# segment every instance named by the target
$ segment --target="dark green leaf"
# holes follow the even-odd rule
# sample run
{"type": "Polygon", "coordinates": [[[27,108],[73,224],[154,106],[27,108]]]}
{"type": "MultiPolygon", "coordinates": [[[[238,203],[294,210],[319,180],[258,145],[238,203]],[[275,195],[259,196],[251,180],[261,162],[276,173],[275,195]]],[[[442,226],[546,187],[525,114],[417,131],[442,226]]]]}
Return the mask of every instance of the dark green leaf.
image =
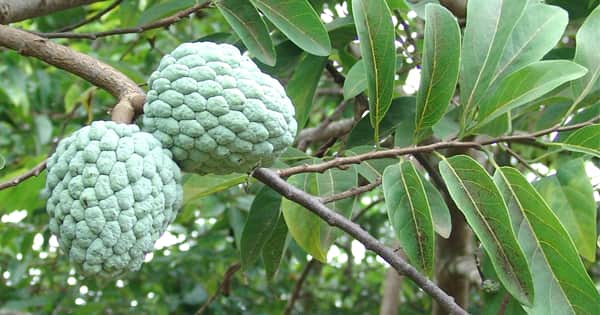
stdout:
{"type": "Polygon", "coordinates": [[[288,229],[283,216],[280,214],[270,237],[264,244],[261,255],[265,268],[267,279],[273,279],[277,273],[282,259],[285,252],[288,238],[288,229]]]}
{"type": "Polygon", "coordinates": [[[389,166],[385,169],[383,176],[383,188],[388,216],[390,222],[395,231],[400,244],[407,256],[409,261],[421,271],[428,275],[432,274],[434,259],[435,237],[431,213],[427,196],[419,175],[411,163],[407,161],[389,166]]]}
{"type": "Polygon", "coordinates": [[[327,59],[323,57],[307,54],[305,56],[298,65],[297,68],[292,77],[286,86],[286,90],[296,109],[296,119],[300,128],[304,126],[308,120],[312,108],[314,95],[327,59]]]}
{"type": "Polygon", "coordinates": [[[396,58],[394,41],[395,37],[394,28],[392,23],[390,10],[384,0],[352,0],[353,15],[360,43],[360,50],[364,60],[368,86],[370,117],[371,124],[375,130],[375,139],[379,139],[379,126],[391,104],[393,96],[396,58]]]}
{"type": "Polygon", "coordinates": [[[421,176],[421,181],[425,190],[431,211],[434,227],[435,231],[442,237],[447,239],[451,235],[452,225],[451,218],[449,210],[440,193],[434,186],[434,185],[421,176]]]}
{"type": "Polygon", "coordinates": [[[556,175],[543,178],[534,184],[535,186],[568,231],[582,257],[589,261],[595,261],[596,244],[596,219],[597,213],[593,193],[593,189],[585,169],[584,162],[578,158],[561,165],[556,175]]]}
{"type": "Polygon", "coordinates": [[[274,46],[265,23],[262,18],[250,3],[246,0],[220,0],[215,3],[227,21],[238,35],[250,53],[262,62],[270,66],[274,66],[276,62],[276,58],[274,46]]]}
{"type": "Polygon", "coordinates": [[[240,249],[242,266],[247,269],[250,266],[258,259],[265,244],[270,238],[275,228],[280,215],[281,195],[265,185],[256,195],[249,212],[246,223],[243,230],[241,238],[241,245],[240,249]]]}
{"type": "Polygon", "coordinates": [[[198,2],[197,0],[171,0],[169,1],[165,1],[156,4],[144,10],[138,20],[137,24],[141,25],[149,23],[171,15],[177,12],[192,6],[198,2]]]}
{"type": "Polygon", "coordinates": [[[440,172],[452,198],[481,242],[482,246],[490,257],[495,270],[507,291],[523,304],[531,306],[534,296],[532,277],[522,250],[517,242],[510,220],[507,207],[497,187],[482,166],[468,156],[458,155],[441,161],[439,165],[440,172]]]}
{"type": "Polygon", "coordinates": [[[533,305],[526,308],[529,314],[574,314],[583,313],[592,314],[600,308],[600,297],[578,256],[577,251],[569,235],[556,216],[533,187],[518,170],[508,167],[502,167],[495,173],[494,180],[507,202],[512,223],[514,229],[519,231],[517,238],[527,258],[531,270],[536,270],[532,274],[536,293],[533,305]]]}
{"type": "Polygon", "coordinates": [[[278,0],[250,0],[251,3],[258,9],[280,30],[294,43],[304,50],[312,54],[320,56],[327,56],[330,54],[331,44],[326,30],[319,16],[306,0],[288,0],[284,1],[278,0]]]}
{"type": "Polygon", "coordinates": [[[192,200],[224,190],[231,187],[245,182],[248,177],[249,176],[241,174],[219,175],[205,175],[189,174],[184,179],[183,187],[184,191],[184,204],[192,200]]]}
{"type": "Polygon", "coordinates": [[[600,158],[600,124],[593,125],[587,126],[577,130],[570,134],[564,143],[555,144],[565,150],[583,153],[594,156],[600,158]]]}
{"type": "Polygon", "coordinates": [[[455,17],[446,9],[439,5],[431,4],[426,7],[427,21],[425,25],[425,35],[423,51],[420,87],[417,94],[415,133],[416,142],[424,136],[424,129],[432,127],[444,114],[450,101],[454,94],[459,73],[460,55],[460,30],[455,17]]]}

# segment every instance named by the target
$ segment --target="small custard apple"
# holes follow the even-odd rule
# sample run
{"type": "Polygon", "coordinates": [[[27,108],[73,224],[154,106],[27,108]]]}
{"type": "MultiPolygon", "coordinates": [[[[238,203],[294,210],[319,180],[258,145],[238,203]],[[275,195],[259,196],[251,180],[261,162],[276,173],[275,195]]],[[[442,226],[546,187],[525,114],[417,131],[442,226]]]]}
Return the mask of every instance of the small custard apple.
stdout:
{"type": "Polygon", "coordinates": [[[143,130],[151,133],[172,151],[174,158],[185,172],[225,174],[235,172],[248,172],[258,166],[269,166],[293,142],[297,129],[297,123],[294,118],[294,108],[283,87],[277,80],[262,72],[250,58],[241,55],[237,48],[228,44],[216,44],[211,42],[183,43],[163,57],[157,70],[150,76],[148,84],[149,88],[141,122],[143,130]]]}
{"type": "Polygon", "coordinates": [[[47,211],[50,217],[49,230],[58,237],[60,248],[68,255],[70,260],[82,274],[112,277],[128,271],[136,271],[140,269],[146,253],[152,251],[155,242],[174,219],[182,201],[181,174],[177,165],[172,161],[170,152],[162,147],[161,143],[149,133],[141,132],[138,126],[104,121],[96,121],[60,141],[55,152],[47,162],[48,172],[46,186],[48,194],[47,211]]]}

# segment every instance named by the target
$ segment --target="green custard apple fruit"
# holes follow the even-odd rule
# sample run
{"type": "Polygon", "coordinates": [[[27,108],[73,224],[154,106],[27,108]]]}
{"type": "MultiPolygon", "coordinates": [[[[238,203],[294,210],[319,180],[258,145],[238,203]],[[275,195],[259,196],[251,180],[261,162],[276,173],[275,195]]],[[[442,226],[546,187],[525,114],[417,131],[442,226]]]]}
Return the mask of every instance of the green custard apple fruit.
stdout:
{"type": "Polygon", "coordinates": [[[104,277],[112,277],[128,271],[136,271],[140,269],[146,253],[152,251],[154,244],[174,219],[182,201],[181,174],[169,151],[163,148],[161,143],[150,134],[141,131],[137,125],[118,124],[113,122],[96,121],[60,141],[55,152],[46,163],[48,171],[46,189],[49,194],[47,209],[50,219],[49,230],[58,237],[60,248],[68,255],[70,260],[82,274],[104,277]]]}
{"type": "Polygon", "coordinates": [[[183,43],[163,57],[158,68],[149,78],[147,98],[141,123],[143,130],[151,133],[169,149],[182,170],[202,174],[226,174],[234,172],[248,172],[258,166],[269,166],[293,142],[297,129],[297,123],[294,118],[294,108],[283,87],[277,80],[262,72],[250,58],[241,54],[237,48],[231,45],[208,42],[183,43]]]}

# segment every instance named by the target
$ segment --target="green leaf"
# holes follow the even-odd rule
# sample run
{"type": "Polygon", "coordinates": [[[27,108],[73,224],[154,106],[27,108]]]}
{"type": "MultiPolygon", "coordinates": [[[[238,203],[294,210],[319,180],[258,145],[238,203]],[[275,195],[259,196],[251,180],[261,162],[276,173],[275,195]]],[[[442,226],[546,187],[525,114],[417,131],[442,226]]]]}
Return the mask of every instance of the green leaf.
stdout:
{"type": "Polygon", "coordinates": [[[402,162],[386,167],[383,176],[383,188],[388,218],[395,231],[400,244],[407,256],[409,261],[421,271],[428,275],[432,273],[434,261],[435,238],[431,212],[426,193],[418,173],[410,162],[402,162]]]}
{"type": "Polygon", "coordinates": [[[507,207],[498,189],[483,167],[470,157],[461,155],[441,160],[439,166],[440,172],[452,198],[481,242],[482,246],[490,257],[495,270],[500,280],[509,293],[523,304],[530,305],[533,301],[534,295],[532,277],[522,250],[517,242],[514,231],[511,225],[507,207]]]}
{"type": "Polygon", "coordinates": [[[6,160],[4,156],[0,154],[0,170],[2,170],[6,165],[6,160]]]}
{"type": "Polygon", "coordinates": [[[423,137],[423,130],[432,127],[444,114],[455,91],[459,73],[460,55],[460,30],[455,17],[446,9],[439,5],[431,4],[426,6],[426,19],[423,51],[420,87],[417,94],[415,133],[416,142],[423,137]]]}
{"type": "Polygon", "coordinates": [[[275,228],[280,215],[281,195],[276,192],[267,186],[263,186],[258,192],[255,197],[250,208],[246,223],[242,232],[240,246],[241,260],[243,268],[248,268],[258,259],[265,244],[270,238],[275,228]]]}
{"type": "Polygon", "coordinates": [[[375,130],[375,139],[379,139],[379,126],[391,104],[394,90],[394,82],[396,59],[394,39],[395,41],[395,33],[391,18],[391,13],[384,0],[352,0],[353,15],[360,43],[360,50],[364,61],[368,86],[370,118],[372,126],[375,130]]]}
{"type": "Polygon", "coordinates": [[[501,58],[505,46],[518,20],[525,10],[527,1],[519,0],[470,0],[467,4],[467,24],[464,32],[461,59],[461,70],[460,81],[462,106],[464,107],[461,120],[461,127],[466,127],[467,121],[476,109],[480,101],[486,94],[501,58]]]}
{"type": "MultiPolygon", "coordinates": [[[[385,159],[375,159],[362,161],[360,164],[356,165],[357,170],[359,174],[370,182],[373,182],[381,178],[386,167],[393,164],[397,163],[397,159],[393,158],[387,158],[385,159]]],[[[365,153],[373,151],[374,146],[362,146],[354,147],[345,151],[347,156],[354,156],[365,153]]]]}
{"type": "Polygon", "coordinates": [[[563,164],[557,171],[556,175],[545,177],[535,183],[535,186],[565,227],[571,236],[581,256],[590,261],[595,261],[596,239],[596,217],[597,213],[593,193],[593,189],[585,169],[584,162],[580,159],[576,159],[563,164]]]}
{"type": "Polygon", "coordinates": [[[250,0],[251,3],[258,9],[284,34],[295,44],[304,50],[314,55],[323,56],[329,56],[331,49],[331,43],[326,30],[319,16],[312,7],[306,0],[250,0]]]}
{"type": "Polygon", "coordinates": [[[573,62],[562,60],[548,60],[530,64],[511,74],[501,81],[496,89],[483,99],[481,103],[477,127],[480,127],[488,123],[515,108],[540,97],[566,82],[576,79],[584,75],[587,70],[573,62]]]}
{"type": "Polygon", "coordinates": [[[261,254],[268,280],[273,279],[276,275],[285,251],[288,238],[288,229],[283,216],[280,214],[270,237],[265,243],[262,250],[261,254]]]}
{"type": "Polygon", "coordinates": [[[165,1],[156,4],[144,10],[138,20],[137,24],[140,25],[146,24],[150,22],[158,20],[171,15],[179,11],[183,10],[196,4],[197,0],[171,0],[169,1],[165,1]]]}
{"type": "Polygon", "coordinates": [[[358,95],[367,89],[367,76],[366,76],[364,60],[360,59],[350,69],[346,76],[345,81],[343,86],[343,90],[344,100],[350,99],[358,95]]]}
{"type": "Polygon", "coordinates": [[[451,235],[452,225],[451,218],[449,210],[440,193],[434,186],[432,183],[427,180],[420,174],[422,183],[425,190],[431,211],[434,227],[435,231],[442,237],[447,239],[451,235]]]}
{"type": "Polygon", "coordinates": [[[598,6],[587,18],[578,31],[576,35],[576,48],[574,60],[577,63],[585,67],[589,70],[586,75],[575,81],[571,84],[575,99],[574,104],[578,104],[588,95],[600,89],[600,62],[598,62],[598,52],[600,49],[600,42],[598,39],[598,31],[600,28],[600,6],[598,6]]]}
{"type": "MultiPolygon", "coordinates": [[[[380,127],[379,140],[389,135],[400,126],[413,125],[414,123],[414,111],[415,97],[400,97],[395,99],[394,99],[388,111],[383,119],[380,123],[380,127]]],[[[346,146],[357,146],[367,144],[374,144],[373,142],[375,134],[375,130],[370,124],[370,113],[361,119],[351,131],[346,142],[346,146]]],[[[410,135],[408,140],[410,141],[410,135]]]]}
{"type": "Polygon", "coordinates": [[[512,124],[510,112],[507,112],[484,124],[480,127],[476,127],[473,133],[486,135],[494,137],[497,137],[506,133],[511,130],[512,124]]]}
{"type": "MultiPolygon", "coordinates": [[[[319,261],[326,262],[328,249],[334,241],[337,236],[337,232],[325,222],[317,216],[300,205],[285,198],[282,202],[281,207],[286,223],[292,236],[296,241],[300,247],[319,261]]],[[[329,195],[347,190],[357,185],[357,176],[356,169],[353,167],[348,170],[331,169],[321,174],[308,173],[291,176],[288,180],[289,183],[311,194],[319,196],[324,196],[329,195]]],[[[357,197],[354,197],[329,203],[328,206],[346,217],[350,217],[357,197]]]]}
{"type": "Polygon", "coordinates": [[[532,274],[536,294],[532,306],[526,308],[529,314],[592,314],[600,308],[600,297],[587,273],[585,268],[578,256],[576,248],[564,227],[540,195],[519,171],[510,167],[502,167],[495,172],[494,179],[508,205],[511,220],[514,229],[518,232],[517,239],[527,258],[531,270],[536,270],[532,274]]]}
{"type": "Polygon", "coordinates": [[[600,124],[596,124],[587,126],[577,130],[570,134],[564,142],[565,143],[556,143],[556,145],[563,149],[570,151],[578,152],[594,156],[600,158],[600,124]]]}
{"type": "MultiPolygon", "coordinates": [[[[4,189],[0,191],[0,213],[9,213],[15,210],[20,210],[25,209],[30,212],[45,205],[45,200],[41,193],[44,188],[46,179],[46,172],[42,172],[41,174],[20,183],[19,185],[4,189]]],[[[0,182],[5,182],[23,174],[31,169],[45,158],[45,156],[39,156],[35,157],[24,157],[22,167],[9,173],[3,172],[0,178],[0,182]]]]}
{"type": "Polygon", "coordinates": [[[217,175],[206,175],[188,174],[184,179],[183,183],[184,197],[184,205],[192,200],[215,193],[245,182],[249,175],[241,174],[217,175]]]}
{"type": "Polygon", "coordinates": [[[503,78],[518,69],[531,63],[539,60],[555,46],[562,36],[568,23],[568,14],[562,9],[558,7],[537,3],[530,1],[525,12],[518,21],[507,43],[497,68],[493,77],[490,83],[499,82],[503,78]]]}
{"type": "Polygon", "coordinates": [[[304,126],[308,120],[312,108],[314,95],[326,62],[328,58],[307,54],[305,56],[300,62],[296,68],[296,70],[287,85],[286,90],[296,109],[296,119],[300,128],[304,126]]]}
{"type": "Polygon", "coordinates": [[[253,6],[246,0],[220,0],[215,3],[220,11],[252,55],[262,62],[273,67],[276,63],[275,49],[265,22],[253,6]]]}

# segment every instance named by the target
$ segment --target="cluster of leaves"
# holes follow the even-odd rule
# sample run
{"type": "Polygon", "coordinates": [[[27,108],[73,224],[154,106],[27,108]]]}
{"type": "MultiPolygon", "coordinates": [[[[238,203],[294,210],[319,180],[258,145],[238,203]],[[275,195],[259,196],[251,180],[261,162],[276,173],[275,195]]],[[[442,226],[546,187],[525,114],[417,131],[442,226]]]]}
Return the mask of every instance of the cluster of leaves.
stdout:
{"type": "MultiPolygon", "coordinates": [[[[208,40],[233,44],[248,52],[266,72],[281,80],[295,105],[300,128],[314,127],[348,103],[339,116],[357,121],[348,135],[314,158],[322,143],[311,143],[305,151],[290,148],[274,167],[318,164],[334,156],[352,156],[396,146],[407,147],[431,142],[482,139],[522,133],[534,134],[556,125],[571,126],[600,116],[600,61],[597,56],[600,13],[597,1],[545,1],[565,8],[528,0],[469,0],[464,32],[452,13],[434,1],[362,0],[345,1],[301,0],[216,0],[214,9],[203,10],[198,16],[169,27],[140,34],[109,37],[90,42],[67,39],[60,42],[109,63],[141,84],[163,55],[183,41],[208,40]],[[414,97],[402,89],[416,62],[420,73],[420,88],[414,97]],[[405,18],[412,9],[422,20],[405,18]],[[368,98],[368,114],[364,115],[364,100],[368,98]]],[[[379,301],[384,268],[370,252],[360,260],[351,240],[307,210],[258,183],[251,182],[245,174],[225,176],[185,175],[185,205],[170,232],[178,241],[158,251],[140,273],[126,277],[118,284],[77,277],[52,243],[43,206],[43,175],[0,193],[0,214],[25,209],[26,218],[18,223],[0,223],[0,307],[43,312],[134,312],[146,313],[193,312],[216,290],[228,266],[241,260],[243,275],[234,277],[231,295],[221,297],[209,307],[213,313],[279,313],[284,307],[308,257],[331,264],[315,268],[321,277],[309,278],[296,309],[306,312],[360,314],[370,312],[379,301]],[[328,257],[333,248],[344,252],[337,257],[328,257]]],[[[441,181],[436,182],[413,159],[380,159],[318,173],[303,173],[290,176],[287,182],[316,196],[330,196],[364,184],[383,182],[382,189],[329,203],[330,208],[349,218],[358,219],[363,228],[387,242],[397,240],[410,263],[431,278],[436,265],[435,244],[437,236],[447,238],[452,231],[450,206],[459,208],[482,246],[480,270],[484,278],[502,285],[494,294],[475,289],[472,312],[496,314],[498,309],[510,309],[514,313],[591,314],[600,307],[598,293],[587,271],[595,268],[597,204],[586,168],[600,159],[600,125],[592,124],[577,130],[542,136],[524,143],[501,143],[483,148],[479,161],[463,152],[440,150],[426,158],[438,164],[441,181]],[[556,173],[538,178],[530,169],[534,161],[556,173]]],[[[0,183],[31,168],[52,150],[54,140],[94,119],[104,118],[112,101],[107,94],[74,77],[35,61],[5,52],[0,73],[10,79],[1,87],[0,152],[8,167],[0,173],[0,183]]],[[[102,18],[79,29],[91,32],[149,23],[191,6],[197,1],[125,1],[102,18]]],[[[96,4],[19,23],[20,27],[43,32],[55,30],[104,8],[107,4],[96,4]]],[[[412,283],[403,283],[403,312],[421,314],[431,310],[431,302],[412,283]]]]}

